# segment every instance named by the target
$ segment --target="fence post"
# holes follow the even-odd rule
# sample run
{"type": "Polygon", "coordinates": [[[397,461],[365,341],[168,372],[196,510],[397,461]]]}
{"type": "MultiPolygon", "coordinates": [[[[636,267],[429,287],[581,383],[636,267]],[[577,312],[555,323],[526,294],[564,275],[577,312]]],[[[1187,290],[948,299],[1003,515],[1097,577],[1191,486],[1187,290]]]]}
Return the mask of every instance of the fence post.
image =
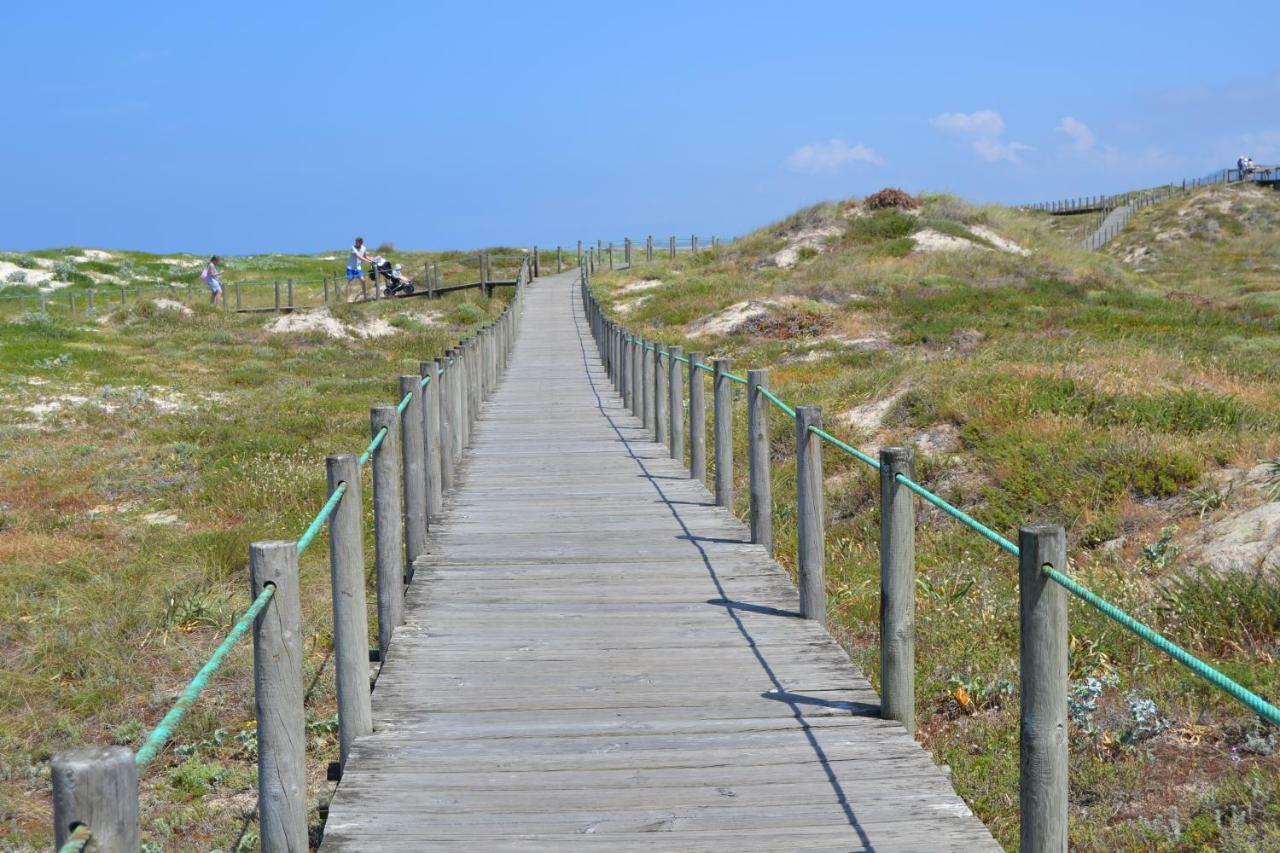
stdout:
{"type": "Polygon", "coordinates": [[[643,372],[641,394],[641,420],[646,430],[653,432],[655,417],[653,344],[642,338],[639,342],[641,349],[642,368],[643,372]]]}
{"type": "Polygon", "coordinates": [[[557,246],[556,251],[557,274],[564,272],[563,271],[563,254],[561,246],[557,246]]]}
{"type": "Polygon", "coordinates": [[[689,352],[689,425],[690,477],[701,483],[705,483],[707,474],[706,455],[706,436],[705,387],[700,366],[703,359],[703,352],[689,352]]]}
{"type": "Polygon", "coordinates": [[[424,435],[426,450],[427,511],[428,521],[439,517],[443,511],[443,494],[441,453],[440,382],[435,363],[431,361],[419,362],[420,375],[429,379],[427,385],[422,389],[424,413],[424,435]]]}
{"type": "Polygon", "coordinates": [[[652,235],[648,235],[646,239],[646,261],[652,262],[653,258],[653,239],[652,235]]]}
{"type": "Polygon", "coordinates": [[[294,280],[290,278],[287,281],[287,291],[288,307],[291,311],[294,307],[294,280]]]}
{"type": "Polygon", "coordinates": [[[467,434],[465,413],[466,409],[465,352],[460,345],[449,350],[453,362],[449,369],[452,378],[449,391],[452,402],[450,429],[453,444],[454,474],[456,483],[457,472],[466,443],[467,434]]]}
{"type": "Polygon", "coordinates": [[[716,504],[732,511],[734,502],[733,489],[733,436],[732,385],[726,374],[730,373],[731,361],[725,358],[713,359],[714,373],[713,392],[715,483],[716,504]]]}
{"type": "Polygon", "coordinates": [[[821,439],[809,430],[811,426],[820,428],[822,424],[821,409],[815,406],[801,406],[796,409],[796,435],[799,585],[800,589],[800,613],[804,617],[826,625],[826,611],[824,565],[824,538],[825,518],[821,453],[821,439]]]}
{"type": "Polygon", "coordinates": [[[328,305],[330,300],[329,289],[329,277],[328,273],[323,273],[323,296],[324,304],[328,305]]]}
{"type": "Polygon", "coordinates": [[[540,259],[538,246],[533,246],[532,269],[531,271],[534,278],[540,277],[540,259]]]}
{"type": "Polygon", "coordinates": [[[256,618],[253,627],[255,714],[257,726],[259,836],[262,851],[304,851],[308,844],[305,710],[302,662],[304,655],[297,549],[296,542],[276,540],[252,543],[249,558],[252,600],[269,584],[275,587],[271,600],[256,618]]]}
{"type": "Polygon", "coordinates": [[[630,409],[633,415],[643,421],[643,386],[644,376],[643,341],[631,335],[629,348],[630,358],[630,371],[628,387],[630,402],[630,409]]]}
{"type": "Polygon", "coordinates": [[[341,483],[346,483],[346,490],[330,517],[330,554],[333,618],[333,638],[339,724],[340,766],[344,768],[354,739],[372,732],[368,638],[363,550],[361,483],[358,461],[354,455],[346,454],[326,457],[327,481],[330,494],[341,483]]]}
{"type": "Polygon", "coordinates": [[[768,412],[769,402],[760,389],[768,389],[769,371],[764,369],[748,370],[748,445],[750,488],[750,517],[752,542],[763,545],[768,553],[773,554],[772,525],[771,469],[768,412]]]}
{"type": "Polygon", "coordinates": [[[1045,564],[1063,572],[1066,567],[1066,534],[1062,525],[1026,525],[1019,530],[1020,654],[1020,777],[1021,851],[1067,851],[1068,820],[1067,678],[1068,674],[1067,592],[1043,573],[1045,564]]]}
{"type": "Polygon", "coordinates": [[[915,587],[914,552],[914,499],[909,490],[896,480],[898,474],[914,480],[914,452],[911,448],[889,447],[880,450],[880,571],[881,581],[880,616],[881,718],[899,720],[910,734],[915,732],[914,701],[915,587]]]}
{"type": "Polygon", "coordinates": [[[668,444],[672,458],[683,464],[684,451],[683,376],[679,359],[684,353],[680,346],[673,346],[668,349],[669,364],[668,369],[668,391],[669,395],[668,410],[669,417],[668,444]]]}
{"type": "Polygon", "coordinates": [[[631,242],[630,238],[624,238],[624,264],[631,265],[631,242]]]}
{"type": "Polygon", "coordinates": [[[664,366],[662,361],[665,350],[655,341],[654,346],[654,414],[653,435],[654,441],[660,444],[668,444],[669,424],[669,395],[667,377],[667,370],[664,366]]]}
{"type": "Polygon", "coordinates": [[[51,764],[55,845],[60,849],[78,825],[87,825],[93,833],[91,849],[108,853],[133,853],[142,847],[138,816],[138,774],[132,750],[122,746],[80,748],[54,754],[51,764]]]}
{"type": "Polygon", "coordinates": [[[676,256],[676,239],[673,235],[669,239],[669,253],[670,259],[674,260],[676,256]]]}
{"type": "Polygon", "coordinates": [[[274,288],[274,308],[276,313],[280,311],[281,304],[280,283],[278,279],[273,282],[274,288]]]}
{"type": "Polygon", "coordinates": [[[698,239],[696,234],[691,235],[691,253],[695,255],[698,251],[698,239]]]}
{"type": "Polygon", "coordinates": [[[452,489],[455,479],[456,452],[458,427],[456,421],[456,400],[457,390],[455,380],[455,368],[449,361],[455,350],[449,349],[443,358],[436,360],[438,372],[443,372],[441,388],[442,450],[442,464],[443,484],[446,489],[452,489]]]}
{"type": "Polygon", "coordinates": [[[401,427],[403,470],[405,545],[406,562],[410,567],[408,574],[412,576],[412,563],[425,553],[427,528],[425,457],[425,443],[423,433],[423,407],[419,376],[403,375],[398,378],[401,400],[407,395],[412,395],[404,411],[401,427]]]}
{"type": "Polygon", "coordinates": [[[90,316],[96,314],[94,302],[94,292],[91,288],[87,293],[87,312],[90,316]]]}
{"type": "MultiPolygon", "coordinates": [[[[235,300],[236,310],[238,311],[242,308],[240,283],[238,280],[235,284],[235,300]]],[[[123,296],[123,290],[122,292],[122,298],[123,296]]]]}
{"type": "Polygon", "coordinates": [[[402,527],[403,495],[399,466],[401,454],[399,416],[395,406],[379,406],[371,408],[371,435],[376,437],[380,430],[386,428],[386,435],[372,456],[372,472],[375,531],[375,561],[379,647],[382,661],[386,661],[392,630],[402,622],[404,578],[406,574],[402,527]]]}

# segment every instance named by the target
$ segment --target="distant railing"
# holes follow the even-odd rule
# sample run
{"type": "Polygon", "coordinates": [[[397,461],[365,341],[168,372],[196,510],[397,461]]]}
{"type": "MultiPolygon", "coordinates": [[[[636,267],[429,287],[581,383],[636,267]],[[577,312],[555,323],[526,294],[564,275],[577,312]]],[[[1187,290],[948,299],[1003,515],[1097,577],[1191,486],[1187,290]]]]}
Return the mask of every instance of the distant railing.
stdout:
{"type": "Polygon", "coordinates": [[[399,376],[399,405],[371,408],[371,441],[361,455],[333,455],[326,459],[329,494],[322,508],[297,540],[255,542],[248,551],[253,601],[136,753],[125,747],[93,747],[60,752],[52,760],[55,841],[63,853],[82,850],[137,851],[140,847],[138,776],[166,745],[181,721],[239,641],[252,631],[257,730],[259,839],[263,851],[304,851],[308,849],[305,709],[302,671],[303,635],[297,561],[328,523],[333,611],[333,638],[338,705],[339,761],[330,767],[330,779],[339,778],[354,738],[372,732],[369,663],[385,659],[393,629],[402,621],[403,596],[415,559],[425,553],[429,519],[439,516],[482,402],[492,393],[511,356],[532,266],[529,256],[522,256],[513,281],[515,295],[500,316],[439,358],[419,363],[419,376],[399,376]],[[361,468],[372,461],[378,649],[368,647],[361,468]]]}
{"type": "Polygon", "coordinates": [[[775,408],[795,423],[799,609],[802,616],[826,624],[824,485],[821,448],[824,442],[878,472],[880,485],[880,640],[881,714],[914,732],[915,556],[915,494],[1019,560],[1020,620],[1020,778],[1021,849],[1038,851],[1067,850],[1068,841],[1068,594],[1073,595],[1229,695],[1270,724],[1280,725],[1280,709],[1067,576],[1067,533],[1061,525],[1029,524],[1020,528],[1017,545],[916,481],[913,449],[885,446],[874,459],[824,430],[819,406],[791,406],[770,392],[768,370],[749,370],[745,378],[730,372],[730,359],[714,357],[708,365],[704,355],[642,338],[607,317],[591,286],[591,268],[582,264],[579,285],[585,315],[607,374],[624,403],[676,460],[684,461],[687,425],[691,477],[705,483],[707,473],[704,374],[713,382],[714,496],[717,505],[734,510],[733,385],[746,387],[751,540],[773,553],[771,463],[768,409],[775,408]],[[686,421],[684,382],[689,384],[686,421]]]}

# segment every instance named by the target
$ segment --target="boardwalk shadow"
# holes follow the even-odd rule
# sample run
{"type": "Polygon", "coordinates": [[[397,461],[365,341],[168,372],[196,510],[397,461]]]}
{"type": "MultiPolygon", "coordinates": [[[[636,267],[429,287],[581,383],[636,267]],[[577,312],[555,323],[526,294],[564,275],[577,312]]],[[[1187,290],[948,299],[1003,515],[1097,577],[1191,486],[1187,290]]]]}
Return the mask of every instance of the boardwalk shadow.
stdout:
{"type": "Polygon", "coordinates": [[[707,600],[707,604],[722,606],[734,610],[738,610],[765,615],[794,618],[799,618],[803,615],[797,611],[792,611],[761,605],[757,605],[738,601],[717,598],[707,600]]]}
{"type": "MultiPolygon", "coordinates": [[[[818,761],[851,828],[856,832],[865,851],[875,850],[850,803],[828,756],[804,716],[804,708],[821,706],[830,701],[791,693],[784,688],[782,682],[739,614],[758,606],[735,601],[729,597],[712,559],[702,543],[732,541],[741,545],[741,540],[710,539],[695,534],[680,513],[679,506],[690,502],[672,500],[663,490],[660,480],[679,479],[665,475],[655,475],[647,466],[645,458],[635,452],[632,440],[628,439],[610,411],[606,408],[597,383],[597,372],[592,370],[587,347],[590,336],[577,289],[571,289],[569,299],[577,327],[584,368],[600,413],[625,446],[628,454],[649,480],[683,533],[679,538],[687,540],[699,556],[720,598],[707,602],[721,605],[753,654],[772,686],[761,698],[786,704],[818,761]]],[[[773,611],[770,615],[795,615],[775,608],[767,608],[773,611]]],[[[650,443],[647,434],[642,434],[634,443],[650,443]]],[[[850,702],[841,704],[868,708],[872,707],[850,702]]]]}

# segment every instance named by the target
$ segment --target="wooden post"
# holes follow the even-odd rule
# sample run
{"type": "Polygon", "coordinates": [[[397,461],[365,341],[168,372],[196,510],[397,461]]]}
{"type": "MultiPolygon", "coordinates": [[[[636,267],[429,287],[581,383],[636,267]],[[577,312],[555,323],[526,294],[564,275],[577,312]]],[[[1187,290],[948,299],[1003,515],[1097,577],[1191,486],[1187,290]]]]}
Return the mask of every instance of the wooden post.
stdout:
{"type": "Polygon", "coordinates": [[[695,255],[698,251],[698,239],[696,234],[691,236],[691,253],[695,255]]]}
{"type": "Polygon", "coordinates": [[[403,594],[406,569],[402,524],[403,498],[400,470],[400,418],[395,406],[380,406],[371,408],[371,434],[376,437],[383,428],[387,433],[372,456],[375,533],[375,561],[379,647],[382,661],[386,661],[392,632],[403,620],[403,594]]]}
{"type": "Polygon", "coordinates": [[[760,390],[769,388],[769,371],[764,369],[748,370],[748,447],[750,487],[750,519],[753,544],[762,544],[768,553],[773,554],[772,525],[771,469],[768,411],[769,401],[760,390]]]}
{"type": "Polygon", "coordinates": [[[583,257],[582,240],[577,241],[576,249],[577,261],[580,268],[583,264],[583,257]]]}
{"type": "Polygon", "coordinates": [[[418,376],[403,375],[398,378],[401,400],[407,395],[413,395],[404,411],[401,427],[403,470],[405,546],[406,563],[411,567],[414,561],[426,552],[427,521],[425,455],[425,443],[423,433],[423,408],[418,376]]]}
{"type": "Polygon", "coordinates": [[[614,257],[613,244],[611,241],[608,245],[608,255],[609,269],[612,270],[614,269],[614,257]]]}
{"type": "Polygon", "coordinates": [[[532,277],[540,277],[540,259],[538,246],[534,245],[533,247],[532,264],[532,277]]]}
{"type": "Polygon", "coordinates": [[[75,828],[83,824],[91,828],[93,840],[88,849],[107,853],[134,853],[142,847],[138,816],[138,774],[132,750],[122,746],[80,748],[55,754],[51,763],[55,846],[60,849],[75,828]]]}
{"type": "Polygon", "coordinates": [[[563,271],[563,254],[561,245],[556,247],[556,256],[557,274],[562,273],[563,271]]]}
{"type": "Polygon", "coordinates": [[[327,481],[330,494],[343,482],[347,488],[330,517],[330,554],[333,618],[333,638],[339,724],[340,767],[344,767],[352,744],[356,738],[372,732],[367,621],[363,551],[361,484],[359,465],[355,455],[346,454],[326,457],[327,481]]]}
{"type": "Polygon", "coordinates": [[[914,451],[909,448],[887,447],[880,450],[880,629],[881,717],[900,721],[910,734],[915,732],[914,702],[915,588],[914,549],[914,501],[912,493],[896,479],[899,474],[914,480],[914,451]]]}
{"type": "Polygon", "coordinates": [[[252,600],[257,598],[267,584],[275,587],[271,600],[253,622],[254,683],[257,743],[259,831],[261,850],[281,853],[306,850],[308,843],[305,708],[302,662],[304,655],[297,544],[292,540],[254,542],[250,547],[249,562],[252,600]]]}
{"type": "Polygon", "coordinates": [[[726,375],[730,372],[731,360],[723,358],[713,359],[714,374],[713,388],[714,446],[715,472],[715,493],[717,505],[732,510],[734,501],[733,490],[733,436],[732,385],[726,375]]]}
{"type": "MultiPolygon", "coordinates": [[[[238,280],[235,284],[235,300],[236,310],[238,311],[242,308],[240,283],[238,280]]],[[[122,296],[123,298],[123,291],[122,296]]]]}
{"type": "Polygon", "coordinates": [[[273,282],[274,288],[274,308],[276,313],[278,313],[281,307],[280,283],[278,279],[273,282]]]}
{"type": "Polygon", "coordinates": [[[689,352],[689,436],[690,458],[690,477],[705,484],[707,474],[706,453],[705,394],[703,372],[700,368],[703,358],[703,352],[689,352]]]}
{"type": "Polygon", "coordinates": [[[801,616],[826,625],[826,615],[824,567],[824,501],[820,438],[808,430],[811,426],[820,428],[822,424],[821,409],[815,406],[797,407],[796,427],[798,538],[798,555],[801,616]]]}
{"type": "Polygon", "coordinates": [[[453,487],[454,477],[456,429],[455,416],[456,406],[454,400],[456,393],[452,368],[446,356],[435,360],[438,375],[440,379],[441,453],[442,487],[447,491],[453,487]]]}
{"type": "Polygon", "coordinates": [[[630,409],[633,415],[643,421],[643,393],[644,371],[643,344],[642,340],[632,336],[630,343],[630,364],[629,387],[630,409]]]}
{"type": "Polygon", "coordinates": [[[1067,592],[1042,572],[1046,564],[1061,572],[1066,569],[1066,535],[1063,526],[1043,524],[1023,526],[1019,532],[1020,652],[1020,787],[1021,851],[1063,853],[1067,850],[1068,810],[1067,681],[1068,653],[1067,592]]]}
{"type": "Polygon", "coordinates": [[[683,464],[684,452],[683,375],[679,359],[683,354],[683,349],[678,346],[671,346],[668,351],[668,390],[669,396],[668,409],[669,417],[668,444],[672,458],[683,464]]]}
{"type": "Polygon", "coordinates": [[[466,408],[466,353],[461,345],[450,350],[453,360],[449,370],[452,375],[450,390],[453,406],[451,429],[453,445],[455,479],[467,441],[466,408]]]}
{"type": "Polygon", "coordinates": [[[676,255],[676,239],[673,235],[669,239],[669,253],[670,259],[675,259],[676,255]]]}
{"type": "Polygon", "coordinates": [[[660,444],[668,444],[669,422],[669,395],[667,379],[667,370],[663,364],[664,349],[655,341],[654,346],[654,414],[653,435],[654,441],[660,444]]]}
{"type": "Polygon", "coordinates": [[[652,262],[653,258],[653,239],[652,235],[648,235],[646,239],[646,261],[652,262]]]}
{"type": "Polygon", "coordinates": [[[641,419],[647,431],[652,434],[654,430],[656,413],[654,395],[654,374],[655,370],[654,361],[653,344],[643,338],[640,342],[642,353],[642,370],[643,368],[641,395],[641,419]]]}
{"type": "Polygon", "coordinates": [[[441,382],[436,370],[436,362],[424,361],[419,363],[420,376],[429,378],[429,382],[423,389],[424,421],[424,435],[426,448],[427,509],[428,521],[439,518],[443,511],[443,471],[441,447],[441,382]]]}
{"type": "Polygon", "coordinates": [[[631,252],[632,247],[630,238],[624,238],[624,262],[630,267],[632,261],[631,252]]]}
{"type": "Polygon", "coordinates": [[[327,273],[324,273],[322,277],[323,279],[323,300],[325,305],[328,305],[330,300],[329,289],[329,277],[327,273]]]}
{"type": "Polygon", "coordinates": [[[288,307],[291,311],[294,307],[294,280],[290,278],[287,282],[287,291],[288,307]]]}
{"type": "Polygon", "coordinates": [[[90,316],[96,314],[94,302],[94,292],[91,288],[87,293],[87,312],[90,316]]]}

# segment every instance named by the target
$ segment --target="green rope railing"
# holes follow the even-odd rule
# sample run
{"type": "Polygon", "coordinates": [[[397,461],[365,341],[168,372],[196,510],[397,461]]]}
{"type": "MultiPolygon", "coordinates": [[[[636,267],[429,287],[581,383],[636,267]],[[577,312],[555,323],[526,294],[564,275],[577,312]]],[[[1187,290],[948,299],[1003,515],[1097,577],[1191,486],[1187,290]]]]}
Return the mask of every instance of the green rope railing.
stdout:
{"type": "Polygon", "coordinates": [[[764,397],[776,407],[794,420],[796,416],[795,410],[775,395],[769,389],[757,384],[757,388],[764,397]]]}
{"type": "Polygon", "coordinates": [[[1019,547],[998,533],[938,496],[902,474],[898,474],[894,479],[929,503],[935,506],[1016,557],[1021,553],[1019,547]]]}
{"type": "Polygon", "coordinates": [[[382,427],[359,458],[358,463],[361,467],[368,462],[372,455],[378,448],[386,437],[388,431],[386,427],[382,427]]]}
{"type": "Polygon", "coordinates": [[[345,482],[338,485],[299,539],[297,544],[297,548],[299,556],[304,553],[320,530],[325,522],[336,507],[347,487],[345,482]]]}
{"type": "Polygon", "coordinates": [[[727,372],[723,374],[725,378],[729,380],[743,385],[748,385],[747,380],[734,374],[727,372]]]}
{"type": "Polygon", "coordinates": [[[878,461],[835,437],[821,428],[814,426],[809,426],[808,431],[863,462],[877,470],[881,467],[878,461]]]}
{"type": "Polygon", "coordinates": [[[1185,666],[1198,676],[1233,697],[1273,725],[1280,726],[1280,709],[1174,643],[1049,565],[1042,568],[1046,576],[1120,625],[1185,666]]]}
{"type": "Polygon", "coordinates": [[[72,832],[64,843],[59,849],[59,853],[82,853],[88,843],[92,838],[92,832],[90,827],[86,824],[79,824],[72,832]]]}
{"type": "Polygon", "coordinates": [[[135,764],[140,768],[144,767],[151,761],[172,735],[175,728],[206,686],[210,678],[221,666],[229,652],[248,630],[253,621],[273,596],[275,589],[274,585],[266,585],[206,662],[188,684],[174,705],[151,732],[135,756],[135,764]]]}
{"type": "Polygon", "coordinates": [[[407,392],[397,405],[397,412],[402,415],[405,412],[413,397],[413,392],[407,392]]]}

